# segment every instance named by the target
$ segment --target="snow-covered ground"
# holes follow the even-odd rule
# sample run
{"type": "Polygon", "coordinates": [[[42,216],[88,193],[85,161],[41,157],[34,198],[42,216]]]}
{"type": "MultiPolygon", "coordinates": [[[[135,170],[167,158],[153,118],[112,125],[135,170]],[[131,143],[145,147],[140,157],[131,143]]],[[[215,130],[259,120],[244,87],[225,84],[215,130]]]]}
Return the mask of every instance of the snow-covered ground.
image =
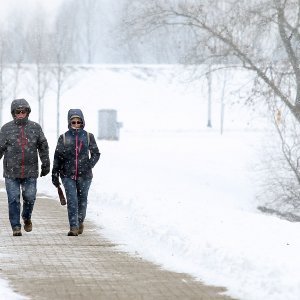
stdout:
{"type": "Polygon", "coordinates": [[[0,279],[0,299],[15,300],[25,300],[29,298],[27,298],[22,296],[12,291],[7,281],[2,279],[0,279]]]}
{"type": "MultiPolygon", "coordinates": [[[[223,84],[222,77],[213,79],[212,128],[207,128],[207,89],[204,78],[193,82],[181,82],[185,71],[167,66],[145,67],[131,66],[98,66],[92,71],[86,72],[73,88],[63,95],[61,107],[61,133],[67,129],[67,111],[71,108],[81,108],[85,114],[86,130],[98,135],[98,110],[110,108],[118,110],[118,121],[123,123],[119,141],[97,141],[102,155],[94,170],[94,178],[89,195],[88,218],[94,220],[104,235],[119,244],[119,248],[141,256],[170,270],[189,273],[205,283],[226,287],[230,296],[247,300],[300,299],[300,241],[299,237],[300,225],[262,214],[256,209],[259,204],[256,195],[260,179],[256,167],[260,165],[265,133],[270,130],[266,121],[246,107],[239,105],[232,106],[228,102],[237,100],[232,92],[240,84],[243,77],[239,74],[231,75],[225,90],[226,105],[225,110],[224,133],[220,135],[220,102],[223,84]]],[[[55,125],[55,96],[49,95],[45,104],[45,132],[51,148],[51,159],[56,144],[55,125]]],[[[57,197],[55,188],[51,184],[51,176],[38,179],[39,191],[57,197]]],[[[37,120],[37,105],[30,97],[24,94],[32,106],[31,120],[37,120]]],[[[6,108],[5,121],[10,120],[9,108],[6,108]]]]}

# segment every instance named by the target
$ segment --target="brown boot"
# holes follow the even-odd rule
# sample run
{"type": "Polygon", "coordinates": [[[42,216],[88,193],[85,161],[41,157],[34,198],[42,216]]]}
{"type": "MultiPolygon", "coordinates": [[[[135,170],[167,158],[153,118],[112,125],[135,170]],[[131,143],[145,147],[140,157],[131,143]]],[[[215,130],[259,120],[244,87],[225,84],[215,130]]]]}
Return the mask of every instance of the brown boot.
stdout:
{"type": "Polygon", "coordinates": [[[32,230],[32,224],[31,220],[24,220],[24,230],[27,232],[31,232],[32,230]]]}
{"type": "Polygon", "coordinates": [[[68,231],[68,236],[78,236],[78,228],[76,227],[71,227],[69,233],[68,231]]]}
{"type": "Polygon", "coordinates": [[[82,234],[84,229],[84,224],[82,223],[79,224],[78,234],[82,234]]]}

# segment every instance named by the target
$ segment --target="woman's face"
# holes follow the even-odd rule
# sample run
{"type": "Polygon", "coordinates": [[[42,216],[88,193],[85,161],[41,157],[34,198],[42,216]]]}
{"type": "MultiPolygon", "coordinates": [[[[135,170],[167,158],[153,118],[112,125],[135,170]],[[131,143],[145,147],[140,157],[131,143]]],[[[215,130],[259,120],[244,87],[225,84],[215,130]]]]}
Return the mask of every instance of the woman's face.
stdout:
{"type": "Polygon", "coordinates": [[[77,129],[81,128],[82,124],[82,120],[80,118],[76,117],[74,118],[72,118],[71,121],[71,126],[73,129],[77,129]]]}

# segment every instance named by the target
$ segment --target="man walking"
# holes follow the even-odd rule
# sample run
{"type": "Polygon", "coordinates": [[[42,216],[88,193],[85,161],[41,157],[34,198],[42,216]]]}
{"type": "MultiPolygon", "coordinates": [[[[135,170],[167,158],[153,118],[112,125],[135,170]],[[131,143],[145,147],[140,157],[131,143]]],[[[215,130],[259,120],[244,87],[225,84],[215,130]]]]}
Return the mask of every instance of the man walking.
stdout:
{"type": "Polygon", "coordinates": [[[11,112],[13,120],[3,125],[0,131],[0,160],[4,154],[3,167],[3,175],[5,179],[5,183],[8,199],[9,219],[13,232],[13,236],[22,236],[20,218],[21,208],[20,197],[21,191],[23,200],[22,217],[24,224],[24,230],[29,233],[32,229],[32,224],[31,217],[36,197],[36,185],[39,174],[38,163],[38,153],[41,161],[41,172],[40,176],[46,176],[50,170],[49,149],[47,141],[40,125],[28,119],[31,109],[28,103],[25,99],[17,99],[12,101],[11,108],[11,112]]]}

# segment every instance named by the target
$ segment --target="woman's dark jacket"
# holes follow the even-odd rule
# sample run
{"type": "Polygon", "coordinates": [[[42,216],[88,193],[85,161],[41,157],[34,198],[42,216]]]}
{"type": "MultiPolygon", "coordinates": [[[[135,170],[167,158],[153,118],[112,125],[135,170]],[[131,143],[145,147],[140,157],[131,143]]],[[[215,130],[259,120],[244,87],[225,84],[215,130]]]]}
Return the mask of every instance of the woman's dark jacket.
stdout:
{"type": "MultiPolygon", "coordinates": [[[[38,154],[42,163],[42,168],[50,170],[49,149],[48,144],[41,127],[39,124],[29,120],[28,119],[28,115],[25,119],[19,120],[15,119],[3,125],[0,131],[0,160],[4,154],[3,167],[3,176],[6,178],[37,178],[39,174],[38,161],[38,154]]],[[[20,107],[28,106],[30,111],[29,104],[23,99],[15,99],[12,104],[12,115],[15,108],[20,107]]]]}
{"type": "MultiPolygon", "coordinates": [[[[69,130],[59,137],[55,152],[52,172],[52,176],[57,177],[60,175],[60,177],[66,177],[71,178],[75,180],[79,178],[93,178],[92,169],[100,158],[100,153],[98,148],[93,134],[89,133],[82,128],[78,129],[72,129],[70,125],[70,118],[68,118],[69,124],[69,130]]],[[[82,112],[80,110],[76,110],[76,115],[79,115],[83,121],[83,128],[84,126],[84,120],[82,112]]]]}

